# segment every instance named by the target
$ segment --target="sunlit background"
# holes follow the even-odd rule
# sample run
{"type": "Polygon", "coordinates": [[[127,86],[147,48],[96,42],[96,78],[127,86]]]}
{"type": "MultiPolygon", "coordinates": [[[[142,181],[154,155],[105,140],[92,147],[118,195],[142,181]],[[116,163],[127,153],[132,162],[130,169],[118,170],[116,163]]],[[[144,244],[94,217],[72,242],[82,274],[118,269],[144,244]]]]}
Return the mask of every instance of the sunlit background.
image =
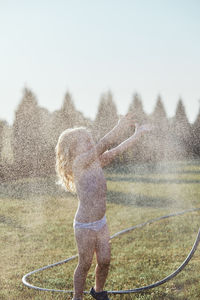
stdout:
{"type": "Polygon", "coordinates": [[[200,4],[199,0],[150,0],[100,0],[76,0],[42,1],[8,0],[0,2],[0,38],[1,42],[0,53],[0,97],[1,101],[0,118],[6,120],[9,124],[13,123],[15,110],[22,97],[22,90],[26,87],[31,88],[37,97],[39,105],[44,107],[51,111],[60,108],[66,91],[70,91],[77,109],[83,112],[86,117],[94,119],[101,94],[111,89],[119,113],[125,114],[135,92],[140,93],[146,113],[153,112],[158,94],[160,94],[169,117],[174,115],[178,100],[182,98],[190,122],[194,121],[199,110],[200,88],[199,80],[200,76],[200,20],[199,16],[200,4]]]}
{"type": "MultiPolygon", "coordinates": [[[[137,229],[115,239],[112,243],[112,259],[105,290],[125,290],[148,285],[158,281],[172,273],[186,259],[196,238],[199,226],[200,206],[200,19],[200,0],[4,0],[0,0],[0,234],[1,281],[0,299],[59,300],[69,299],[65,293],[46,293],[33,290],[23,286],[21,279],[27,273],[54,262],[65,259],[77,253],[73,227],[73,221],[78,205],[77,196],[66,191],[57,183],[55,146],[61,133],[67,128],[83,126],[88,127],[96,143],[118,123],[119,115],[129,111],[135,114],[139,124],[151,123],[152,130],[141,137],[104,169],[107,186],[106,200],[107,204],[106,215],[111,235],[132,226],[139,225],[137,229]],[[160,221],[141,227],[146,222],[161,217],[160,221]],[[183,212],[186,213],[169,219],[166,215],[183,212]]],[[[187,267],[175,278],[157,288],[144,293],[124,296],[123,300],[200,299],[199,270],[200,253],[199,247],[187,267]]],[[[52,268],[29,278],[33,284],[40,287],[67,290],[73,290],[73,276],[77,261],[61,267],[52,268]]],[[[93,183],[87,190],[92,194],[102,188],[93,186],[99,177],[89,163],[85,172],[80,173],[84,183],[93,183]]],[[[105,148],[115,147],[134,133],[134,128],[124,127],[124,132],[118,132],[113,139],[105,139],[108,143],[105,148]]],[[[95,259],[87,277],[86,290],[90,289],[94,284],[95,259]]],[[[68,172],[68,164],[61,160],[64,172],[68,172]]],[[[74,155],[80,152],[75,148],[68,151],[74,155]]],[[[91,212],[90,204],[85,211],[91,212]]],[[[122,299],[121,295],[110,298],[122,299]]],[[[101,201],[101,196],[95,198],[101,201]]]]}

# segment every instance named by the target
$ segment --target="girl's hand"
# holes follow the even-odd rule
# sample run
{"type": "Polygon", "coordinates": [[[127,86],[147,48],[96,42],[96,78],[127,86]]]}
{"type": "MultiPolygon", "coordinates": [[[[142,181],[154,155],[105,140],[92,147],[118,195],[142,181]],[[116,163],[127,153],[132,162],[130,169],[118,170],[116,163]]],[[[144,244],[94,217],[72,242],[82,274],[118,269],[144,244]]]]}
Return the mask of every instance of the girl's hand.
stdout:
{"type": "Polygon", "coordinates": [[[140,125],[140,127],[136,122],[135,134],[139,134],[141,135],[146,132],[151,132],[149,131],[153,130],[153,126],[149,124],[140,125]]]}
{"type": "Polygon", "coordinates": [[[120,130],[120,131],[124,131],[130,128],[133,128],[134,129],[136,124],[136,120],[135,116],[131,113],[129,113],[124,116],[122,116],[119,120],[117,125],[120,130]]]}

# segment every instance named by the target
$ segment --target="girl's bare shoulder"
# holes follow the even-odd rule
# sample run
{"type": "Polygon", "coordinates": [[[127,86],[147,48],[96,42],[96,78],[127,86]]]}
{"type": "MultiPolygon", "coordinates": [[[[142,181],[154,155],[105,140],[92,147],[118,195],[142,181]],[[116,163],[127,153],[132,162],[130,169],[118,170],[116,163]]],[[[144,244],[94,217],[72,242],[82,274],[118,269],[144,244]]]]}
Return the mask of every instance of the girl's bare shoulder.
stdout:
{"type": "Polygon", "coordinates": [[[92,161],[87,160],[87,155],[79,155],[81,156],[77,156],[73,163],[73,173],[76,178],[80,177],[81,176],[85,173],[85,174],[90,173],[91,170],[95,171],[96,170],[97,172],[97,169],[101,168],[100,162],[98,158],[92,161]]]}
{"type": "Polygon", "coordinates": [[[80,177],[83,173],[87,171],[90,166],[90,163],[87,158],[87,154],[86,153],[84,154],[78,155],[74,160],[72,167],[74,176],[76,177],[80,177]]]}
{"type": "Polygon", "coordinates": [[[98,160],[96,149],[94,146],[91,150],[87,151],[76,156],[73,163],[73,168],[74,170],[79,169],[84,169],[88,168],[91,164],[98,160]]]}

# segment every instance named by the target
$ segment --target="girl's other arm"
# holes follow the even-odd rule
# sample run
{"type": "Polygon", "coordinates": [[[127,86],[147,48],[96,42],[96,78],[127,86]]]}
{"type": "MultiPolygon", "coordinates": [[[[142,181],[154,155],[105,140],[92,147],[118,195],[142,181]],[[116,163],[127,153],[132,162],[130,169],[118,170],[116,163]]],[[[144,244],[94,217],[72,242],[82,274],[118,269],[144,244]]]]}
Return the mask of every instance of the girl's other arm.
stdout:
{"type": "Polygon", "coordinates": [[[151,127],[148,125],[143,125],[139,127],[136,127],[135,133],[130,137],[126,140],[116,147],[110,150],[103,153],[100,157],[101,166],[103,167],[111,163],[113,159],[117,156],[121,154],[133,146],[137,141],[143,134],[143,133],[147,132],[151,130],[151,127]]]}
{"type": "Polygon", "coordinates": [[[128,114],[124,116],[119,120],[117,125],[109,132],[102,138],[99,141],[96,145],[97,155],[99,156],[103,153],[112,145],[118,141],[120,135],[125,133],[128,129],[132,128],[134,131],[135,127],[135,123],[136,121],[134,115],[130,113],[128,113],[128,114]]]}

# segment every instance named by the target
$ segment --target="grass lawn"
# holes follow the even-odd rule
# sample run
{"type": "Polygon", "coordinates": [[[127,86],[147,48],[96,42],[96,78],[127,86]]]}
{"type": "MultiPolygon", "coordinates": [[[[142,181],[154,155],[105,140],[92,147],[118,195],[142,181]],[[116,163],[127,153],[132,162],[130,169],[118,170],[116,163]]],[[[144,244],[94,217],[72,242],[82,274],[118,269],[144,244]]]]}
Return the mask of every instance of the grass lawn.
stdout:
{"type": "MultiPolygon", "coordinates": [[[[73,232],[72,224],[77,205],[76,198],[55,185],[55,178],[36,178],[0,183],[0,234],[1,238],[0,249],[1,264],[0,281],[0,299],[18,300],[29,299],[41,300],[46,299],[72,299],[68,294],[42,292],[30,289],[24,286],[21,281],[24,274],[41,267],[64,259],[77,253],[73,232]]],[[[200,161],[191,161],[189,162],[163,163],[156,166],[146,165],[129,168],[129,172],[125,172],[106,170],[108,190],[107,199],[107,218],[110,229],[111,235],[126,228],[166,214],[200,206],[200,161]]],[[[191,249],[197,234],[200,223],[200,212],[196,211],[174,218],[166,219],[138,229],[112,240],[112,261],[105,289],[112,290],[131,289],[152,283],[161,279],[172,273],[185,259],[191,249]]],[[[186,268],[175,278],[161,286],[141,294],[123,295],[110,295],[111,299],[169,299],[194,300],[200,299],[199,273],[200,265],[200,247],[186,268]]],[[[56,289],[73,289],[73,273],[77,260],[68,263],[34,275],[29,280],[35,285],[56,289]]],[[[95,258],[92,267],[88,275],[86,286],[87,291],[94,283],[94,276],[95,258]]],[[[92,299],[88,295],[85,299],[92,299]]]]}

